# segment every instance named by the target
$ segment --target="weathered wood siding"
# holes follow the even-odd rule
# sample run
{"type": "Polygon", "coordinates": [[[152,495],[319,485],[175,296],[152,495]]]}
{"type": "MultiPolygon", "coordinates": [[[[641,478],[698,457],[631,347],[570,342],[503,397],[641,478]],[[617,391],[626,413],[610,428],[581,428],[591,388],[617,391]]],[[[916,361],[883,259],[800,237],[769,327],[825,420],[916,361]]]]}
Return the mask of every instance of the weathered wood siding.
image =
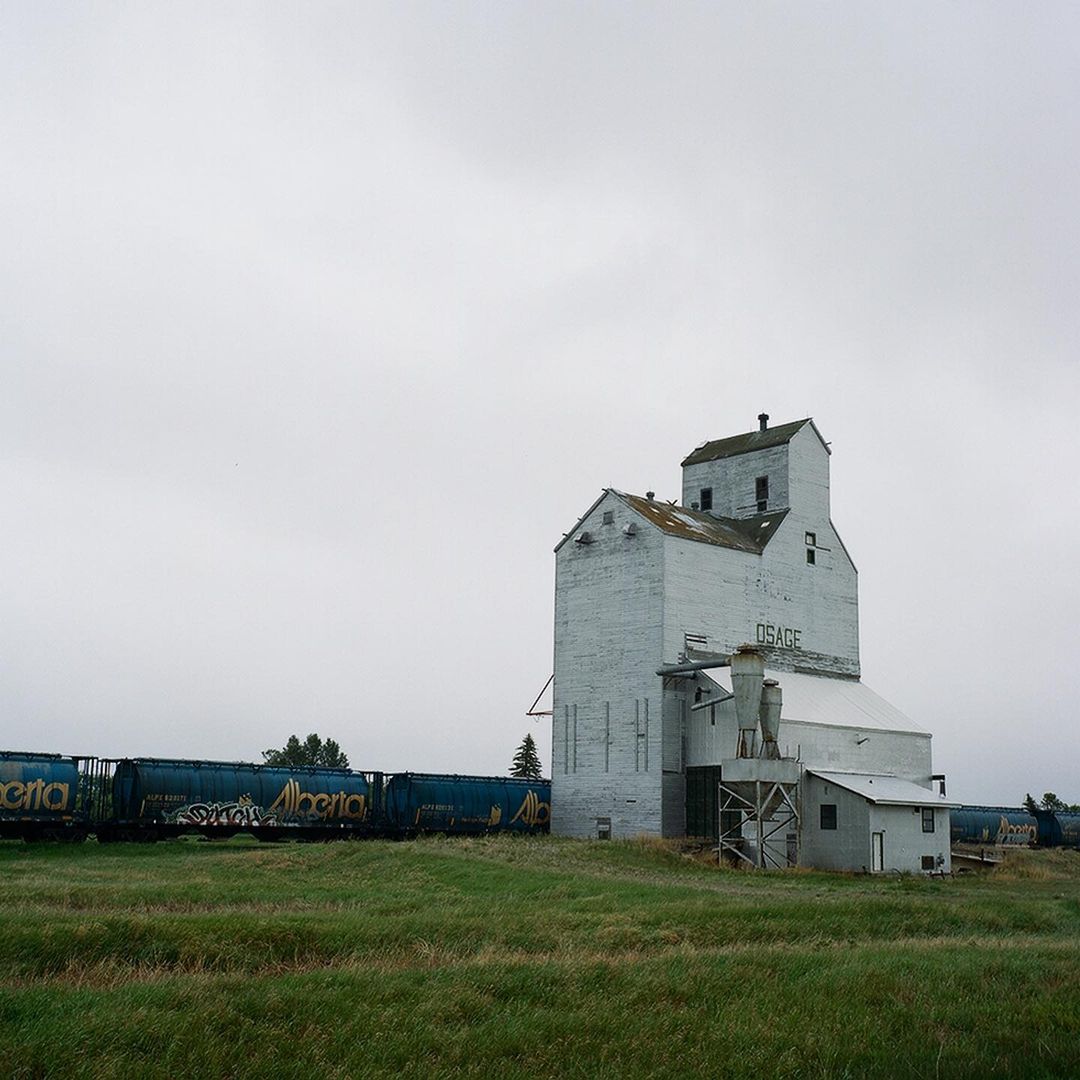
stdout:
{"type": "Polygon", "coordinates": [[[726,517],[746,518],[757,514],[756,479],[766,475],[769,479],[768,510],[779,509],[789,505],[788,445],[782,445],[714,461],[703,462],[683,468],[683,505],[687,507],[700,502],[701,488],[712,488],[712,513],[726,517]]]}
{"type": "MultiPolygon", "coordinates": [[[[859,669],[857,573],[829,520],[828,454],[809,424],[793,437],[782,459],[792,467],[791,491],[797,499],[761,556],[669,536],[665,536],[664,658],[671,663],[683,648],[686,633],[706,635],[710,651],[729,652],[746,642],[760,644],[771,668],[857,676],[859,669]],[[778,629],[798,632],[797,645],[771,646],[762,638],[778,629]],[[807,564],[806,533],[814,533],[815,564],[807,564]]],[[[726,465],[743,461],[740,457],[705,464],[726,465]]],[[[775,452],[776,448],[742,457],[758,458],[775,452]]]]}
{"type": "Polygon", "coordinates": [[[588,530],[594,538],[593,544],[576,544],[571,536],[556,555],[555,656],[552,781],[552,831],[564,835],[597,836],[597,819],[610,818],[613,837],[661,833],[662,761],[664,750],[660,679],[654,674],[660,662],[663,573],[663,535],[610,493],[601,500],[577,531],[588,530]],[[637,524],[637,534],[629,538],[622,530],[630,521],[637,524]],[[603,524],[605,511],[613,516],[612,524],[603,524]]]}
{"type": "MultiPolygon", "coordinates": [[[[769,476],[768,510],[790,510],[761,555],[694,541],[661,530],[608,491],[575,530],[590,532],[594,542],[578,545],[571,536],[556,551],[552,830],[565,835],[597,836],[598,820],[610,820],[611,836],[682,835],[685,829],[685,771],[688,765],[715,765],[736,751],[736,725],[732,705],[691,713],[698,685],[689,679],[660,679],[657,667],[675,662],[686,648],[687,634],[706,639],[696,647],[727,654],[746,641],[760,646],[770,669],[852,679],[859,676],[858,582],[856,570],[830,521],[829,452],[809,423],[785,445],[685,468],[683,479],[684,504],[698,502],[701,486],[713,487],[713,513],[745,518],[758,514],[755,486],[758,476],[769,476]],[[626,536],[624,525],[636,524],[636,535],[626,536]]],[[[891,773],[924,783],[931,773],[929,735],[874,730],[860,743],[855,728],[781,721],[780,746],[812,767],[891,773]]]]}

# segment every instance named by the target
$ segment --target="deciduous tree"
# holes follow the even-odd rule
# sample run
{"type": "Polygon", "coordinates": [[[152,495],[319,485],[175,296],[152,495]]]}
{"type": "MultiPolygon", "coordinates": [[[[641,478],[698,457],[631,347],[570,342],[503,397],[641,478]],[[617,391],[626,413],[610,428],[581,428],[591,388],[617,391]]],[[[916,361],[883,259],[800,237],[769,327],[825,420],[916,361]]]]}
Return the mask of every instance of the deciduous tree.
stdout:
{"type": "Polygon", "coordinates": [[[295,735],[291,735],[282,749],[266,749],[263,753],[264,762],[270,765],[290,767],[301,766],[312,766],[334,768],[348,768],[349,764],[348,759],[335,740],[328,738],[324,740],[317,734],[311,733],[302,741],[295,735]]]}

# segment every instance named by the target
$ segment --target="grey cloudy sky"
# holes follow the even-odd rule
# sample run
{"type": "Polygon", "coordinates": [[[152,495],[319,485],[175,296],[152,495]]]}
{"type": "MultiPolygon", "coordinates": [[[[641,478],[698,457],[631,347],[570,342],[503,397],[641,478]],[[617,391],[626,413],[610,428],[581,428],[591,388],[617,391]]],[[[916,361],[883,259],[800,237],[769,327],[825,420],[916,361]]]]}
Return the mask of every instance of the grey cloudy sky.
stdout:
{"type": "Polygon", "coordinates": [[[778,422],[812,415],[833,447],[833,517],[859,568],[865,681],[935,733],[936,761],[961,799],[1016,802],[1028,789],[1078,799],[1078,353],[1080,14],[1072,4],[52,4],[25,1],[0,7],[0,552],[0,745],[18,749],[250,758],[296,731],[334,734],[357,767],[503,771],[526,729],[549,755],[550,733],[522,715],[550,672],[554,544],[605,485],[677,497],[680,459],[702,440],[750,429],[763,408],[778,422]]]}

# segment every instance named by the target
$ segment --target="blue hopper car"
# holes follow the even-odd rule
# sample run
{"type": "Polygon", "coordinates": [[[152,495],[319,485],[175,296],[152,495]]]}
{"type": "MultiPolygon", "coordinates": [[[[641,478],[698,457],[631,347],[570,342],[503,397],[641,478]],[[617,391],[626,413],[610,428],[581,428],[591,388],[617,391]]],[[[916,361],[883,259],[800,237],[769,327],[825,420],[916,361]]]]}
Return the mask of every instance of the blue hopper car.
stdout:
{"type": "Polygon", "coordinates": [[[1040,844],[1047,846],[1059,846],[1080,849],[1080,814],[1072,811],[1038,811],[1040,825],[1040,844]]]}
{"type": "Polygon", "coordinates": [[[0,752],[0,838],[71,840],[84,840],[90,827],[89,810],[81,759],[51,754],[0,752]]]}
{"type": "Polygon", "coordinates": [[[156,839],[192,831],[210,836],[227,836],[244,831],[265,839],[278,839],[290,836],[313,838],[374,833],[380,822],[382,776],[378,773],[367,774],[346,769],[287,767],[238,763],[158,759],[124,759],[117,762],[112,776],[112,810],[97,827],[99,840],[156,839]]]}
{"type": "Polygon", "coordinates": [[[989,844],[999,846],[1028,846],[1038,843],[1040,838],[1039,821],[1024,809],[995,806],[960,806],[952,809],[950,817],[951,823],[951,839],[953,843],[989,844]]]}
{"type": "Polygon", "coordinates": [[[547,832],[550,816],[550,781],[414,773],[407,772],[393,775],[386,784],[385,806],[387,818],[398,835],[411,835],[422,832],[437,832],[451,834],[475,834],[495,831],[523,833],[547,832]]]}
{"type": "Polygon", "coordinates": [[[264,840],[415,836],[420,833],[481,834],[494,832],[541,833],[549,831],[551,781],[404,772],[386,778],[383,773],[312,767],[284,767],[246,763],[178,759],[69,757],[59,755],[0,752],[0,839],[83,839],[92,832],[101,841],[153,841],[189,833],[222,838],[245,832],[264,840]]]}

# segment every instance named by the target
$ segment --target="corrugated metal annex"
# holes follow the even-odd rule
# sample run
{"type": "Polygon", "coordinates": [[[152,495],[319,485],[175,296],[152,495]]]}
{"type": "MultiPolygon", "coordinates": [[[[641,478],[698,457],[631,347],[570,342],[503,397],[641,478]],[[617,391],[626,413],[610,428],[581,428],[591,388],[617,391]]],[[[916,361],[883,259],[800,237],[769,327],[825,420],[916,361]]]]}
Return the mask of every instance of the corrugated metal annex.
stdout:
{"type": "Polygon", "coordinates": [[[889,775],[831,772],[809,769],[809,773],[823,780],[856,794],[874,804],[947,807],[961,805],[946,801],[934,791],[904,779],[889,775]]]}
{"type": "MultiPolygon", "coordinates": [[[[783,694],[781,723],[799,722],[841,727],[924,734],[930,734],[859,680],[843,679],[766,669],[765,677],[779,681],[783,694]]],[[[730,669],[711,669],[700,673],[726,692],[731,693],[730,669]]]]}

